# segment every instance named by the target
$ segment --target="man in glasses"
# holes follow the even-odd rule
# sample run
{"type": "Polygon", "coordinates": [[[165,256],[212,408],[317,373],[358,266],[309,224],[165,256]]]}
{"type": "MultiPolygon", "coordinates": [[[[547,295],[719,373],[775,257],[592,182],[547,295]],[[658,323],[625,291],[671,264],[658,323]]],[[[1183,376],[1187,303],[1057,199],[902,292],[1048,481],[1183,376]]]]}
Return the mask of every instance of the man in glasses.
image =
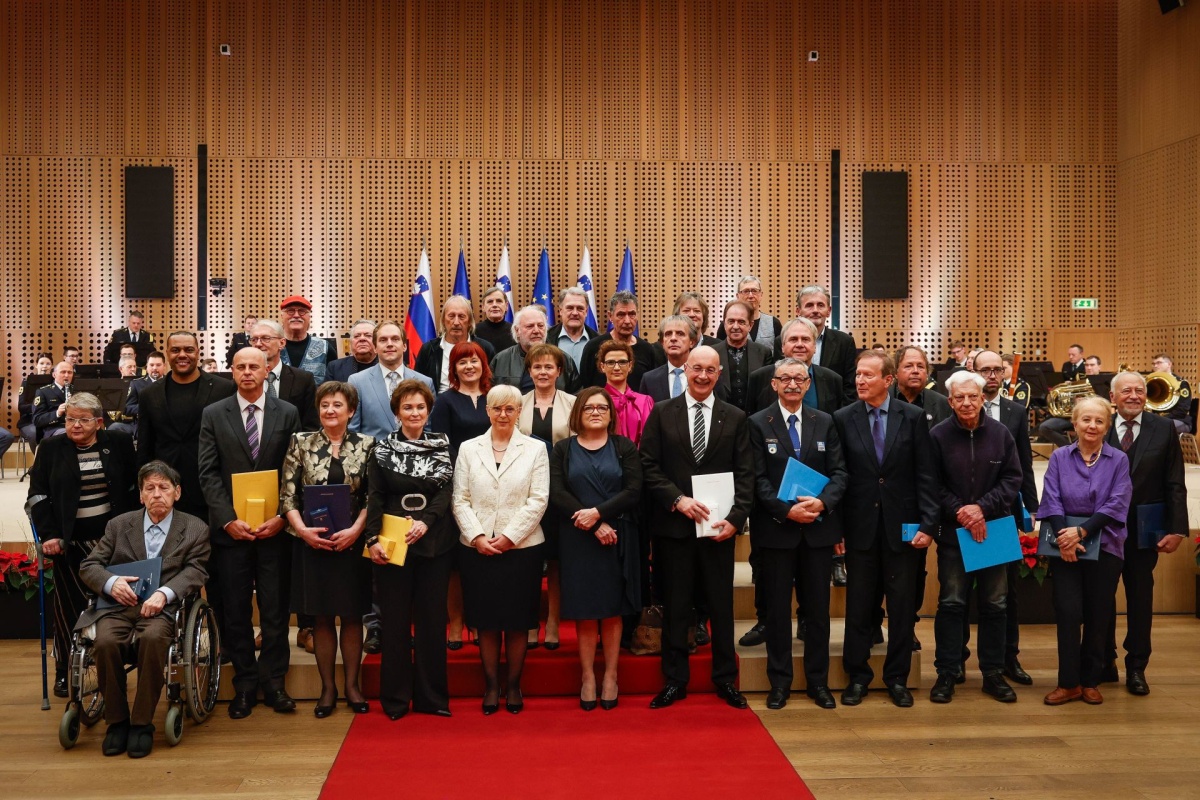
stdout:
{"type": "Polygon", "coordinates": [[[309,331],[311,323],[312,303],[299,294],[285,298],[281,303],[282,322],[287,342],[280,355],[283,363],[310,373],[317,384],[324,383],[327,364],[337,359],[337,344],[332,340],[312,336],[309,331]]]}
{"type": "Polygon", "coordinates": [[[300,414],[303,431],[316,431],[321,427],[315,403],[316,382],[309,372],[289,366],[283,362],[281,355],[286,341],[283,327],[273,320],[264,319],[255,324],[251,331],[250,346],[264,353],[267,360],[266,389],[268,393],[294,406],[300,414]]]}
{"type": "Polygon", "coordinates": [[[718,353],[722,368],[722,381],[729,388],[729,401],[743,411],[748,411],[752,404],[749,388],[749,376],[771,361],[772,347],[750,339],[753,310],[749,304],[740,300],[733,300],[724,307],[722,329],[726,338],[712,348],[718,353]]]}

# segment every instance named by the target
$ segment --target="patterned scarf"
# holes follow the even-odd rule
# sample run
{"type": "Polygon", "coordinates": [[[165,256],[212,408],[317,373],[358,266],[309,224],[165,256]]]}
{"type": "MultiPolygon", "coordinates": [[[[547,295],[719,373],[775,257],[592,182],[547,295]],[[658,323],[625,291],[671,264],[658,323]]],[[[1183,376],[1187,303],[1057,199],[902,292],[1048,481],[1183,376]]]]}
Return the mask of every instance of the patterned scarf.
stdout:
{"type": "Polygon", "coordinates": [[[374,448],[374,456],[381,467],[403,475],[429,480],[439,487],[450,481],[454,473],[450,455],[450,445],[448,436],[442,433],[424,432],[423,438],[415,440],[406,439],[401,429],[392,432],[374,448]]]}

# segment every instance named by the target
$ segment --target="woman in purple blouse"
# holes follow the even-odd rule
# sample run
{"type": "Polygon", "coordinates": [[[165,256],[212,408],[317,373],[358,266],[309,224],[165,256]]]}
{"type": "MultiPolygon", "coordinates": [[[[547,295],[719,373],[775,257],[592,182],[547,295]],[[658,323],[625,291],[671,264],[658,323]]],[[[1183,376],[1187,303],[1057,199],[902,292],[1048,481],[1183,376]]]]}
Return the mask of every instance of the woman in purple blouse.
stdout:
{"type": "Polygon", "coordinates": [[[1072,423],[1078,438],[1077,443],[1053,451],[1045,476],[1039,518],[1056,532],[1061,558],[1053,560],[1052,570],[1059,667],[1057,688],[1044,698],[1046,705],[1060,705],[1079,699],[1094,705],[1104,702],[1099,691],[1107,634],[1115,615],[1115,593],[1122,568],[1127,519],[1132,490],[1128,461],[1124,452],[1103,442],[1113,419],[1109,402],[1097,396],[1078,400],[1072,412],[1072,423]],[[1099,536],[1100,552],[1097,561],[1078,558],[1088,540],[1099,536]]]}

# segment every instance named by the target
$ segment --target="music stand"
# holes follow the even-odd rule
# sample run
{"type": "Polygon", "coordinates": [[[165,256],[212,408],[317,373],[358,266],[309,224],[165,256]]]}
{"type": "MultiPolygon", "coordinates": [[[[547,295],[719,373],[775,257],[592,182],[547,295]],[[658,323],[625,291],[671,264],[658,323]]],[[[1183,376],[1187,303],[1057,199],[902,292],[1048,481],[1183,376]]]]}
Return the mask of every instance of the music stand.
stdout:
{"type": "Polygon", "coordinates": [[[945,385],[945,381],[952,375],[957,372],[965,370],[965,367],[952,367],[948,368],[941,365],[937,370],[935,378],[935,384],[933,387],[934,391],[944,396],[948,396],[948,392],[945,385]]]}

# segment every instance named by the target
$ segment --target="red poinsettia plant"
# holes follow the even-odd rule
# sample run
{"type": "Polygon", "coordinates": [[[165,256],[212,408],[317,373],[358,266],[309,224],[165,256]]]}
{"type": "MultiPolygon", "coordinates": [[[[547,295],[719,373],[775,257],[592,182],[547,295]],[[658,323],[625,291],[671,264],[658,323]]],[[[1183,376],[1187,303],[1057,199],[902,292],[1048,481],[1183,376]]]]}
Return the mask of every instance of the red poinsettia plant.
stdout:
{"type": "Polygon", "coordinates": [[[1020,577],[1033,576],[1041,586],[1047,575],[1049,567],[1049,559],[1044,556],[1039,556],[1037,552],[1039,540],[1038,534],[1021,532],[1019,537],[1022,551],[1022,558],[1020,566],[1020,577]]]}
{"type": "MultiPolygon", "coordinates": [[[[36,560],[27,554],[0,551],[0,592],[23,592],[26,600],[36,597],[38,586],[38,576],[36,560]]],[[[53,569],[49,560],[45,566],[45,586],[47,594],[53,591],[53,569]]]]}

